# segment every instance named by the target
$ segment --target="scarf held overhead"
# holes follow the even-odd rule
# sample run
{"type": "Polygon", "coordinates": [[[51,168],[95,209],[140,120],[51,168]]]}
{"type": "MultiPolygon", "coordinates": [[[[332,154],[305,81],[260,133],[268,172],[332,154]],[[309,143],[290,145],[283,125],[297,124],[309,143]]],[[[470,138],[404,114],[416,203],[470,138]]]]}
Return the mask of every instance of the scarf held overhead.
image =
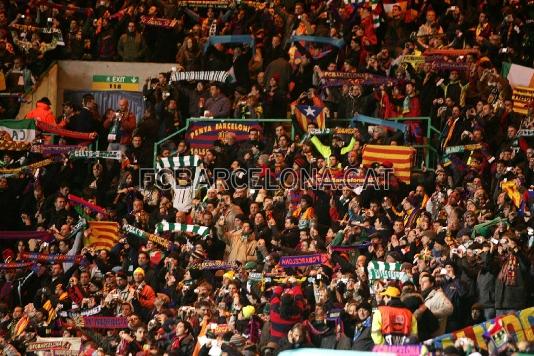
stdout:
{"type": "Polygon", "coordinates": [[[104,214],[102,215],[108,216],[108,214],[105,209],[97,205],[87,201],[82,198],[72,194],[68,194],[68,200],[72,203],[76,205],[80,205],[90,209],[91,210],[97,213],[104,214]]]}
{"type": "Polygon", "coordinates": [[[0,240],[26,240],[35,239],[42,240],[48,242],[53,240],[54,236],[50,232],[46,231],[0,231],[0,240]]]}
{"type": "Polygon", "coordinates": [[[175,27],[178,23],[178,19],[172,19],[160,18],[145,16],[141,16],[141,24],[148,26],[158,27],[167,29],[171,29],[175,27]]]}
{"type": "Polygon", "coordinates": [[[290,256],[285,256],[281,257],[279,262],[280,266],[286,268],[306,266],[324,264],[328,259],[327,254],[312,254],[314,255],[290,256]]]}
{"type": "Polygon", "coordinates": [[[171,232],[187,232],[197,234],[203,236],[207,235],[209,232],[209,228],[205,226],[195,225],[182,224],[178,223],[169,223],[165,221],[161,221],[163,222],[156,224],[156,233],[171,232]]]}
{"type": "Polygon", "coordinates": [[[93,141],[94,139],[91,133],[86,133],[80,132],[64,129],[39,121],[37,121],[37,127],[41,130],[45,132],[52,133],[63,137],[81,140],[88,141],[93,141]]]}
{"type": "Polygon", "coordinates": [[[174,82],[181,81],[215,81],[225,83],[229,77],[229,73],[225,71],[186,71],[184,72],[175,72],[170,75],[170,80],[174,82]]]}
{"type": "Polygon", "coordinates": [[[155,243],[163,247],[168,250],[171,246],[171,241],[168,240],[160,236],[146,232],[138,228],[131,225],[125,224],[122,228],[124,232],[137,236],[137,237],[146,239],[155,243]]]}
{"type": "Polygon", "coordinates": [[[121,160],[122,156],[122,152],[120,151],[99,151],[79,150],[75,150],[77,151],[73,151],[70,155],[71,158],[86,158],[91,159],[95,158],[108,159],[117,160],[121,160]]]}

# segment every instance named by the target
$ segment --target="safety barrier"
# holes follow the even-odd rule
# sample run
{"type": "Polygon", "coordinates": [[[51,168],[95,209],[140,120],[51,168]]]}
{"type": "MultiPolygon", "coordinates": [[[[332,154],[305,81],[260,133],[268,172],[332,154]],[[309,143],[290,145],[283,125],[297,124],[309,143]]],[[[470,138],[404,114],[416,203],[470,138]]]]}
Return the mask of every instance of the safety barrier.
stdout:
{"type": "MultiPolygon", "coordinates": [[[[431,121],[429,117],[414,117],[412,118],[392,118],[387,120],[401,123],[404,121],[416,121],[420,122],[425,131],[425,137],[424,144],[410,146],[417,150],[414,158],[413,171],[418,171],[422,169],[423,163],[428,170],[434,170],[439,161],[438,152],[431,143],[433,135],[441,133],[431,125],[431,121]]],[[[154,156],[153,158],[154,166],[162,145],[174,139],[187,131],[191,124],[195,122],[208,120],[217,123],[231,122],[252,123],[257,123],[261,124],[268,123],[287,124],[291,125],[291,138],[294,138],[294,128],[292,124],[292,120],[288,118],[272,119],[252,119],[230,118],[221,119],[201,118],[190,118],[185,121],[185,126],[168,136],[158,141],[154,145],[154,156]]],[[[338,119],[331,122],[347,124],[351,123],[354,119],[338,119]]]]}

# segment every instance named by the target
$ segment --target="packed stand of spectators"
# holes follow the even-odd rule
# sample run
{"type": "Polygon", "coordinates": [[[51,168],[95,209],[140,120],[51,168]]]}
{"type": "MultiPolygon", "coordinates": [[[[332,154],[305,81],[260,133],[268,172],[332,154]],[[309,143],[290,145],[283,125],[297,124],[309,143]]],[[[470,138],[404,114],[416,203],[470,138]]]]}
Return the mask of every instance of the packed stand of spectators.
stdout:
{"type": "MultiPolygon", "coordinates": [[[[48,98],[40,100],[35,113],[28,116],[63,129],[98,136],[99,150],[121,150],[123,160],[72,160],[59,154],[43,168],[22,169],[43,159],[38,151],[4,151],[2,168],[18,172],[0,177],[0,236],[3,240],[0,289],[0,346],[7,355],[30,354],[26,349],[37,337],[81,337],[83,354],[256,355],[306,347],[368,351],[375,345],[415,343],[532,306],[533,246],[532,197],[527,193],[534,184],[534,150],[530,136],[518,136],[519,129],[532,129],[534,105],[529,103],[526,116],[514,112],[510,85],[500,73],[503,60],[532,66],[531,1],[409,1],[409,9],[394,5],[390,15],[366,2],[314,2],[232,3],[225,9],[181,7],[167,1],[99,1],[0,3],[0,23],[5,65],[15,53],[25,52],[17,67],[24,68],[57,58],[175,62],[177,71],[234,71],[234,83],[170,82],[168,72],[144,83],[146,109],[142,118],[135,118],[125,98],[101,115],[90,93],[79,103],[66,103],[57,119],[52,115],[48,98]],[[416,119],[406,136],[385,127],[356,126],[351,135],[312,135],[312,124],[292,138],[288,126],[267,124],[249,133],[249,140],[238,143],[231,134],[218,141],[200,160],[207,172],[208,188],[200,189],[187,208],[177,202],[177,189],[161,189],[145,180],[142,170],[152,167],[153,143],[183,127],[188,117],[283,118],[296,104],[327,108],[329,128],[348,125],[340,119],[362,114],[380,118],[429,116],[441,135],[425,138],[416,119]],[[407,185],[393,175],[377,189],[353,189],[350,185],[314,190],[309,184],[290,189],[238,189],[230,183],[240,180],[239,169],[260,168],[259,182],[278,179],[284,168],[340,176],[349,168],[363,174],[391,167],[391,162],[362,166],[362,149],[365,144],[401,145],[426,141],[438,150],[442,162],[433,170],[422,169],[407,185]],[[208,227],[205,234],[189,231],[157,233],[170,242],[170,249],[122,230],[119,242],[104,250],[83,245],[93,232],[89,225],[75,231],[80,217],[88,221],[113,221],[152,233],[161,221],[186,226],[208,227]],[[324,72],[364,73],[389,79],[378,86],[348,81],[339,86],[325,86],[324,72]],[[371,261],[398,263],[408,279],[401,281],[370,280],[367,266],[371,261]],[[402,55],[418,55],[429,49],[477,49],[420,66],[402,60],[402,55]],[[79,315],[127,318],[124,328],[84,327],[79,315]],[[254,46],[215,44],[204,47],[210,35],[236,35],[253,34],[254,46]],[[321,264],[283,269],[281,257],[320,254],[321,264]],[[345,39],[343,47],[290,40],[294,34],[345,39]],[[7,239],[15,229],[22,235],[38,232],[51,234],[53,239],[7,239]],[[142,25],[141,16],[160,19],[176,20],[171,27],[142,25]],[[224,261],[231,267],[219,270],[196,268],[205,260],[224,261]],[[446,147],[475,144],[476,150],[445,155],[446,147]],[[45,43],[26,44],[31,28],[54,28],[61,32],[36,30],[31,41],[47,36],[45,43]],[[228,179],[215,179],[213,172],[221,167],[232,171],[228,179]],[[24,267],[30,252],[41,254],[38,263],[24,267]],[[71,256],[63,262],[41,261],[55,254],[71,256]],[[81,209],[70,194],[81,196],[87,203],[81,209]]],[[[190,147],[182,137],[174,137],[156,152],[159,158],[190,155],[190,147]]],[[[505,353],[530,349],[510,339],[505,353]]],[[[461,356],[467,351],[461,347],[444,350],[461,356]]],[[[81,143],[69,136],[58,145],[81,143]]]]}

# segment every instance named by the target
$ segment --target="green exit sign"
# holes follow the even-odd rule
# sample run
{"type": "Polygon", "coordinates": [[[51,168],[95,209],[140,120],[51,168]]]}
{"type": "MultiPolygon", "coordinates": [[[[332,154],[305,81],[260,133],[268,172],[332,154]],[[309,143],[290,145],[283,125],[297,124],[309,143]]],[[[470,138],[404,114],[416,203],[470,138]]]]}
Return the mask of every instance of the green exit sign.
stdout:
{"type": "Polygon", "coordinates": [[[139,77],[135,76],[128,76],[106,75],[93,75],[92,86],[92,90],[114,90],[135,91],[139,91],[139,77]]]}

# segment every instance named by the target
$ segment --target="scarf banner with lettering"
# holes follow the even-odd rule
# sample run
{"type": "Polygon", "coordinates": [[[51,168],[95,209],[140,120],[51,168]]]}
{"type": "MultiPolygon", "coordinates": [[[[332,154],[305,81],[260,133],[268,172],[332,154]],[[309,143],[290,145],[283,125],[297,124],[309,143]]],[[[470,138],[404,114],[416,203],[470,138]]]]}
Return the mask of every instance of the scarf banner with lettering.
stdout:
{"type": "Polygon", "coordinates": [[[39,356],[59,355],[66,356],[76,356],[80,352],[81,346],[81,337],[43,337],[37,336],[36,341],[28,345],[37,344],[32,347],[39,347],[37,349],[33,349],[37,354],[39,356]],[[55,345],[54,348],[45,349],[39,348],[44,346],[44,343],[48,343],[50,346],[55,345]],[[62,345],[62,348],[57,348],[57,345],[62,345]],[[52,352],[45,352],[50,351],[52,352]]]}
{"type": "Polygon", "coordinates": [[[31,142],[16,141],[3,139],[0,139],[0,150],[3,151],[25,151],[30,149],[31,147],[31,142]]]}
{"type": "Polygon", "coordinates": [[[20,257],[24,260],[39,262],[55,263],[62,262],[60,263],[67,262],[80,263],[84,257],[81,255],[73,255],[51,254],[44,254],[29,252],[23,252],[20,257]]]}
{"type": "Polygon", "coordinates": [[[340,48],[344,46],[345,42],[342,38],[321,37],[319,36],[292,36],[289,41],[290,43],[295,42],[308,42],[324,44],[331,45],[335,47],[340,48]]]}
{"type": "Polygon", "coordinates": [[[522,86],[518,86],[513,88],[512,100],[514,105],[513,107],[513,111],[520,114],[527,115],[528,111],[528,106],[533,105],[534,99],[534,87],[531,88],[522,86]]]}
{"type": "Polygon", "coordinates": [[[44,144],[42,145],[35,145],[31,147],[31,152],[41,154],[46,157],[47,156],[51,156],[65,154],[69,154],[74,151],[80,150],[86,146],[80,145],[50,145],[44,144]]]}
{"type": "Polygon", "coordinates": [[[333,251],[340,252],[348,252],[353,251],[359,249],[364,249],[371,245],[371,242],[367,242],[365,243],[353,245],[337,246],[332,246],[329,248],[333,251]]]}
{"type": "Polygon", "coordinates": [[[76,150],[70,154],[71,159],[72,158],[85,158],[92,159],[97,158],[104,159],[121,160],[122,156],[122,152],[120,151],[98,151],[80,150],[76,150]]]}
{"type": "Polygon", "coordinates": [[[371,261],[368,266],[368,272],[370,280],[386,279],[391,280],[398,280],[404,282],[409,280],[408,275],[404,272],[401,271],[401,263],[388,263],[380,261],[371,261]]]}
{"type": "Polygon", "coordinates": [[[202,121],[195,121],[191,122],[186,133],[186,139],[190,146],[192,153],[201,155],[205,154],[207,150],[212,148],[216,140],[222,140],[229,134],[233,134],[237,143],[248,140],[249,137],[248,133],[253,128],[261,132],[261,126],[255,122],[244,122],[240,121],[232,122],[216,122],[209,120],[204,120],[202,121]]]}
{"type": "Polygon", "coordinates": [[[77,326],[81,328],[96,329],[117,329],[128,328],[128,321],[126,317],[121,317],[91,316],[81,316],[74,319],[77,326]]]}
{"type": "Polygon", "coordinates": [[[87,223],[85,219],[84,218],[80,218],[76,224],[71,228],[71,231],[68,237],[66,238],[71,238],[75,236],[78,232],[86,227],[87,223]]]}
{"type": "Polygon", "coordinates": [[[185,72],[175,72],[171,74],[170,79],[172,82],[179,81],[210,81],[210,82],[214,81],[224,83],[229,79],[229,73],[225,71],[187,71],[185,72]]]}
{"type": "Polygon", "coordinates": [[[42,240],[46,242],[53,241],[54,237],[50,232],[46,231],[0,231],[0,240],[26,240],[35,239],[42,240]]]}
{"type": "Polygon", "coordinates": [[[417,356],[421,355],[422,345],[412,344],[414,345],[375,345],[373,348],[373,353],[385,353],[397,355],[410,356],[417,356]]]}
{"type": "Polygon", "coordinates": [[[230,2],[225,0],[179,0],[178,2],[178,6],[187,7],[202,7],[223,8],[227,8],[230,4],[230,2]]]}
{"type": "MultiPolygon", "coordinates": [[[[428,345],[432,345],[436,348],[443,349],[450,346],[454,346],[455,341],[460,338],[466,337],[470,339],[474,342],[474,346],[483,350],[488,350],[488,343],[494,343],[494,338],[487,338],[488,335],[491,336],[491,332],[499,322],[505,333],[504,336],[516,343],[525,342],[529,343],[534,341],[534,306],[517,312],[508,314],[482,323],[473,325],[423,342],[428,345]]],[[[498,345],[493,344],[494,348],[498,345]]]]}
{"type": "Polygon", "coordinates": [[[287,268],[307,266],[314,265],[318,265],[326,263],[328,260],[328,256],[325,254],[312,254],[314,255],[291,256],[285,256],[281,257],[279,263],[281,267],[287,268]]]}
{"type": "Polygon", "coordinates": [[[477,55],[481,52],[477,49],[429,49],[422,53],[426,56],[436,55],[445,56],[463,56],[471,54],[477,55]]]}
{"type": "Polygon", "coordinates": [[[464,153],[462,152],[468,151],[472,151],[480,149],[482,149],[482,145],[480,144],[472,144],[470,145],[463,145],[446,147],[445,150],[445,154],[464,153]]]}
{"type": "Polygon", "coordinates": [[[176,223],[169,223],[165,221],[161,221],[163,222],[156,224],[156,233],[171,232],[187,232],[197,234],[203,236],[207,235],[209,232],[209,227],[197,225],[192,225],[176,223]]]}
{"type": "Polygon", "coordinates": [[[398,83],[398,80],[390,78],[369,73],[358,73],[348,72],[330,71],[326,71],[322,73],[323,85],[328,87],[331,86],[341,86],[345,83],[349,82],[354,84],[367,85],[377,86],[382,85],[393,85],[398,83]]]}
{"type": "Polygon", "coordinates": [[[32,266],[33,264],[33,262],[12,262],[8,263],[0,263],[0,270],[15,269],[28,268],[32,266]]]}
{"type": "Polygon", "coordinates": [[[30,164],[26,166],[15,168],[4,168],[0,169],[0,174],[16,174],[27,170],[32,171],[32,170],[44,167],[54,162],[52,159],[46,159],[41,161],[30,164]]]}
{"type": "Polygon", "coordinates": [[[172,19],[160,18],[145,16],[141,16],[141,24],[148,26],[158,27],[166,29],[171,29],[175,27],[178,23],[178,19],[172,19]]]}
{"type": "Polygon", "coordinates": [[[0,132],[4,133],[5,136],[2,138],[13,141],[31,142],[35,139],[36,135],[36,125],[35,120],[27,119],[22,120],[0,120],[0,132]]]}
{"type": "Polygon", "coordinates": [[[234,262],[229,262],[221,260],[207,260],[202,262],[201,262],[190,265],[190,268],[194,269],[203,270],[226,270],[233,269],[237,268],[237,264],[234,262]]]}
{"type": "Polygon", "coordinates": [[[254,45],[255,41],[253,35],[227,35],[223,36],[210,36],[204,48],[205,53],[210,46],[218,44],[245,44],[254,49],[254,45]]]}
{"type": "Polygon", "coordinates": [[[155,243],[163,247],[168,250],[171,246],[171,241],[168,240],[160,236],[146,232],[138,228],[131,225],[126,224],[122,226],[122,230],[127,233],[134,235],[138,237],[146,239],[155,243]]]}
{"type": "Polygon", "coordinates": [[[316,129],[311,129],[307,132],[311,135],[326,135],[330,134],[343,135],[352,135],[359,129],[355,128],[347,128],[338,127],[334,128],[316,129]]]}
{"type": "Polygon", "coordinates": [[[56,341],[49,341],[33,342],[29,343],[26,349],[26,352],[49,351],[52,351],[67,350],[70,348],[70,344],[68,341],[58,340],[56,341]]]}
{"type": "Polygon", "coordinates": [[[99,305],[90,309],[80,310],[78,309],[66,311],[62,311],[58,314],[60,317],[69,318],[74,318],[82,316],[90,316],[95,315],[101,312],[103,306],[99,305]]]}
{"type": "Polygon", "coordinates": [[[97,205],[87,201],[82,198],[72,194],[68,194],[68,200],[72,203],[76,205],[80,205],[84,207],[88,208],[92,211],[98,213],[108,216],[108,215],[107,211],[103,208],[97,205]]]}
{"type": "Polygon", "coordinates": [[[94,139],[91,133],[86,133],[80,132],[64,129],[39,121],[37,123],[37,128],[45,132],[52,133],[58,135],[62,137],[69,138],[86,141],[93,141],[94,139]]]}

